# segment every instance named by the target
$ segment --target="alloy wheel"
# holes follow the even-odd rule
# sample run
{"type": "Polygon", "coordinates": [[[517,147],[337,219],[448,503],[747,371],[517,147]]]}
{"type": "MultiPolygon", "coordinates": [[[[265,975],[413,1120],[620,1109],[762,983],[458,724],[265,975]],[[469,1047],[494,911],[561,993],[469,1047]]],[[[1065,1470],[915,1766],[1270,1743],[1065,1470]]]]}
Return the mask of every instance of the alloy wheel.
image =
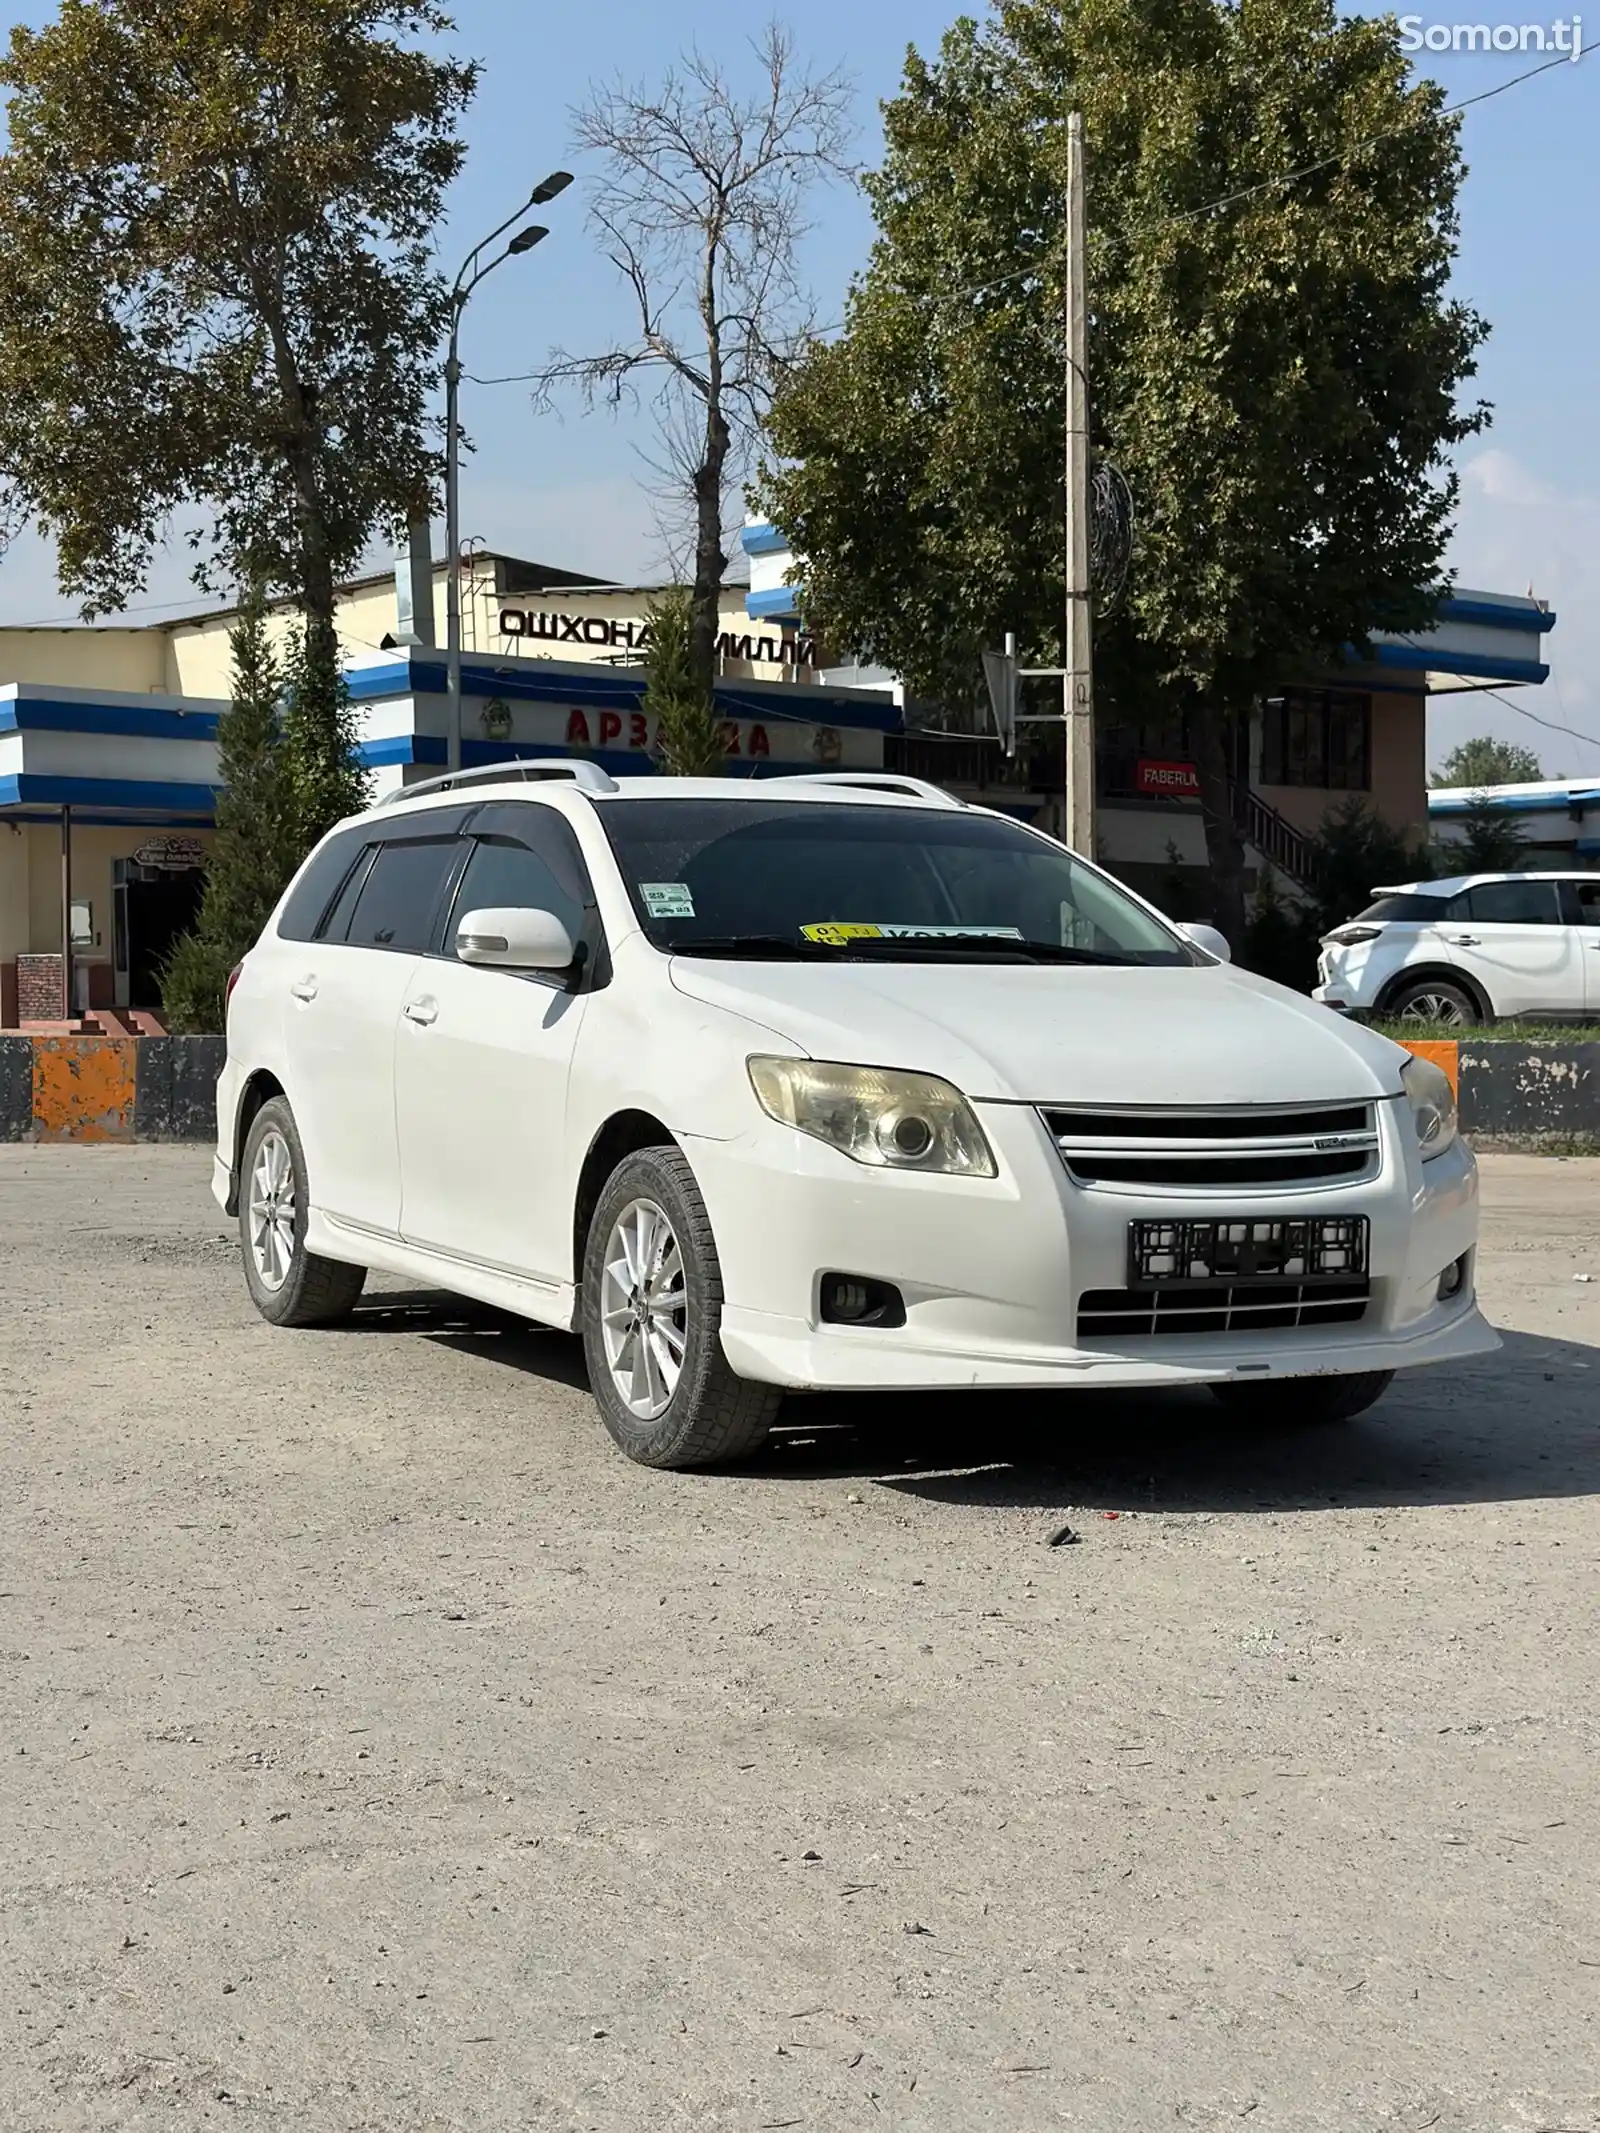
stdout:
{"type": "Polygon", "coordinates": [[[1414,996],[1402,1010],[1400,1019],[1404,1022],[1428,1023],[1450,1027],[1467,1027],[1468,1019],[1459,1001],[1452,997],[1425,992],[1414,996]]]}
{"type": "Polygon", "coordinates": [[[296,1203],[293,1158],[286,1138],[274,1128],[263,1135],[257,1150],[249,1188],[249,1245],[257,1277],[266,1291],[277,1292],[288,1278],[293,1265],[295,1248],[296,1203]]]}
{"type": "Polygon", "coordinates": [[[683,1257],[668,1217],[656,1202],[639,1198],[625,1205],[613,1226],[604,1254],[600,1303],[601,1328],[606,1360],[617,1395],[631,1414],[640,1421],[655,1421],[672,1402],[683,1366],[688,1331],[688,1301],[683,1257]]]}

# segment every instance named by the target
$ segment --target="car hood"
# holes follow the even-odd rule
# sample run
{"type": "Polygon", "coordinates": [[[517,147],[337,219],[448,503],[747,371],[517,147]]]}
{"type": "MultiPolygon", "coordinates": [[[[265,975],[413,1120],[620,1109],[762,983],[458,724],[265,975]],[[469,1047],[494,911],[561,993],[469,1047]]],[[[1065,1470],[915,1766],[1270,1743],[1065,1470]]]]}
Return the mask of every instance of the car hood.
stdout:
{"type": "Polygon", "coordinates": [[[1388,1040],[1264,979],[1226,965],[1180,968],[842,963],[827,965],[699,960],[677,956],[671,960],[671,982],[682,994],[770,1027],[806,1056],[935,1073],[976,1099],[1041,1103],[1242,1105],[1351,1100],[1398,1093],[1404,1054],[1388,1040]]]}

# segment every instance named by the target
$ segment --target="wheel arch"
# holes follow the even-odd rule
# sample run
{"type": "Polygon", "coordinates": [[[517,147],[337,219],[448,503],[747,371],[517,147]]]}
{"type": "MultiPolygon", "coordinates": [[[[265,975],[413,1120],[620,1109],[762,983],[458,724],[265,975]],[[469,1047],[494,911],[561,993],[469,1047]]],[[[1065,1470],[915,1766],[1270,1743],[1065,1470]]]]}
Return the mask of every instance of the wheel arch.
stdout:
{"type": "Polygon", "coordinates": [[[680,1147],[675,1135],[659,1118],[641,1109],[628,1109],[611,1115],[595,1134],[581,1167],[574,1198],[572,1234],[572,1277],[581,1284],[589,1229],[607,1179],[625,1157],[647,1147],[680,1147]]]}
{"type": "Polygon", "coordinates": [[[1496,1019],[1496,1009],[1481,983],[1473,976],[1456,965],[1430,962],[1407,966],[1395,974],[1382,988],[1373,1012],[1381,1016],[1386,1013],[1401,992],[1421,983],[1436,982],[1449,984],[1466,993],[1476,1003],[1480,1016],[1487,1022],[1496,1019]]]}
{"type": "Polygon", "coordinates": [[[259,1069],[248,1077],[241,1091],[236,1110],[232,1146],[231,1168],[232,1180],[227,1213],[237,1215],[245,1144],[256,1116],[268,1101],[285,1094],[282,1084],[270,1070],[259,1069]]]}

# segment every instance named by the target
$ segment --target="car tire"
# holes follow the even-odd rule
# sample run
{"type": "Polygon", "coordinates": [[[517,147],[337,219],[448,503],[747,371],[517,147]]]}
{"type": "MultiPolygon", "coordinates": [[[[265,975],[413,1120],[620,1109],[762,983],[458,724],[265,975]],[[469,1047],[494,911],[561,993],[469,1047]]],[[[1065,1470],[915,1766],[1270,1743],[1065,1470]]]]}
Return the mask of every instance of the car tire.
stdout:
{"type": "Polygon", "coordinates": [[[1381,1399],[1394,1379],[1392,1370],[1342,1375],[1215,1383],[1209,1388],[1222,1407],[1244,1420],[1277,1426],[1306,1427],[1347,1422],[1366,1412],[1381,1399]]]}
{"type": "Polygon", "coordinates": [[[304,1152],[291,1108],[283,1097],[266,1102],[253,1119],[246,1139],[239,1191],[239,1230],[246,1285],[257,1310],[273,1325],[288,1327],[328,1326],[347,1318],[361,1294],[368,1270],[313,1254],[306,1249],[305,1236],[309,1202],[304,1152]]]}
{"type": "Polygon", "coordinates": [[[1385,1011],[1388,1018],[1440,1024],[1449,1027],[1477,1027],[1485,1020],[1477,999],[1467,988],[1446,980],[1425,978],[1403,984],[1392,994],[1385,1011]]]}
{"type": "Polygon", "coordinates": [[[722,1277],[708,1215],[689,1163],[675,1146],[657,1146],[628,1155],[611,1174],[596,1205],[585,1245],[581,1294],[581,1319],[590,1383],[605,1426],[625,1455],[649,1467],[684,1469],[746,1458],[762,1446],[782,1401],[780,1389],[738,1378],[720,1349],[722,1277]]]}

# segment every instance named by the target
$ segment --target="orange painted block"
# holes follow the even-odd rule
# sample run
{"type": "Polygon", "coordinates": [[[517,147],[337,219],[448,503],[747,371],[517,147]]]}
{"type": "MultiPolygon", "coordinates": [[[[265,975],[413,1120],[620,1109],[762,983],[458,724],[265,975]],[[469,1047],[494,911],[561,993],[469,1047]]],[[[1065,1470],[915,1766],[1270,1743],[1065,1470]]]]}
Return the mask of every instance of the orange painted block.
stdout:
{"type": "Polygon", "coordinates": [[[1453,1040],[1428,1041],[1401,1039],[1402,1046],[1416,1056],[1427,1059],[1445,1072],[1453,1091],[1459,1099],[1459,1044],[1453,1040]]]}
{"type": "Polygon", "coordinates": [[[87,1037],[43,1037],[33,1040],[33,1138],[43,1142],[99,1142],[133,1139],[137,1040],[87,1037]]]}

